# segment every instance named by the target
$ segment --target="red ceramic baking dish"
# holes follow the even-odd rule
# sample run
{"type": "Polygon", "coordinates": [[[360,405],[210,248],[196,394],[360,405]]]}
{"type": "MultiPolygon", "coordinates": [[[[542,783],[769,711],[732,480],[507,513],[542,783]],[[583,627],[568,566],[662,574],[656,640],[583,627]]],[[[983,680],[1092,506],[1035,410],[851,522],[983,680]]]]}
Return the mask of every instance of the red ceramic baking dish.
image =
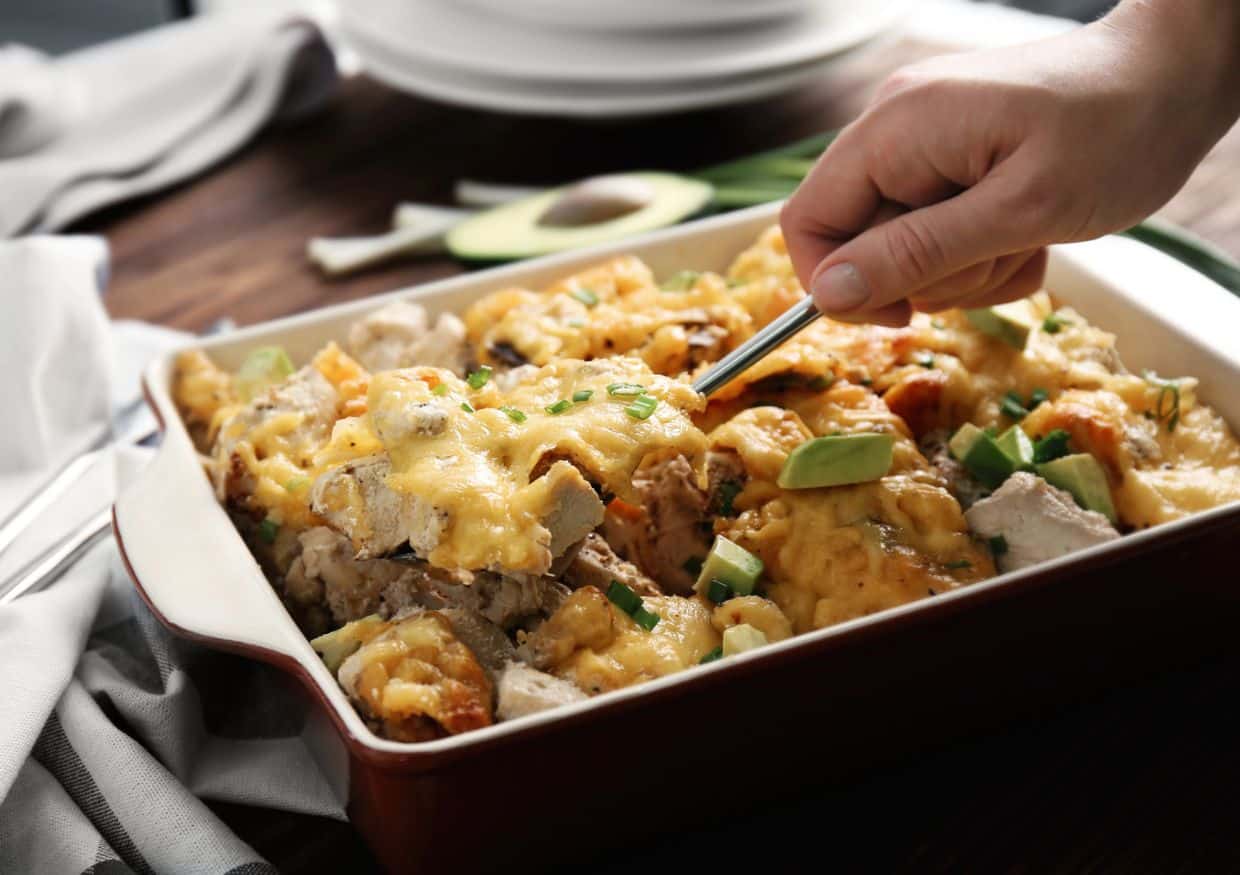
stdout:
{"type": "MultiPolygon", "coordinates": [[[[648,833],[691,826],[698,819],[738,815],[790,789],[820,782],[1094,693],[1133,675],[1192,658],[1226,643],[1240,611],[1240,583],[1231,553],[1240,531],[1239,502],[962,589],[845,623],[663,679],[466,734],[417,744],[390,742],[371,733],[290,618],[213,494],[170,395],[173,358],[155,360],[145,375],[147,395],[164,425],[164,439],[155,460],[115,506],[116,536],[135,584],[156,615],[177,634],[274,664],[296,676],[314,701],[306,739],[356,825],[385,866],[394,871],[490,871],[577,862],[648,833]],[[623,835],[613,828],[616,811],[625,811],[623,835]]],[[[1111,238],[1053,250],[1047,284],[1053,294],[1117,336],[1127,366],[1200,377],[1199,394],[1234,425],[1240,425],[1240,301],[1188,268],[1131,240],[1111,238]]],[[[326,341],[344,336],[349,323],[395,296],[418,300],[432,312],[459,310],[488,292],[513,283],[536,287],[619,252],[636,253],[660,276],[686,268],[720,270],[778,217],[776,205],[709,219],[617,244],[477,273],[256,326],[201,344],[223,367],[234,368],[255,344],[280,344],[302,362],[326,341]]]]}

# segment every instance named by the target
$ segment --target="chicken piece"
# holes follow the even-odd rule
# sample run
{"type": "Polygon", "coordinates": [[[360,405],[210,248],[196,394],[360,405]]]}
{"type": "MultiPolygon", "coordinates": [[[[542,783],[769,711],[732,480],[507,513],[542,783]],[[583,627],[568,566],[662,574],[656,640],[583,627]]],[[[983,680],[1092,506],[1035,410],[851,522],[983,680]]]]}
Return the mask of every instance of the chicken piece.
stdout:
{"type": "Polygon", "coordinates": [[[373,372],[419,365],[444,368],[464,377],[468,355],[464,323],[453,314],[445,313],[440,315],[433,328],[429,326],[427,314],[422,306],[402,300],[395,300],[351,325],[348,341],[351,352],[368,369],[373,372]]]}
{"type": "Polygon", "coordinates": [[[562,575],[564,582],[573,589],[591,586],[604,591],[614,579],[627,586],[640,596],[663,595],[661,588],[633,564],[618,557],[604,538],[594,532],[585,538],[575,556],[562,575]]]}
{"type": "Polygon", "coordinates": [[[390,584],[383,593],[383,603],[389,611],[398,612],[408,607],[420,606],[438,609],[454,606],[469,610],[501,628],[511,628],[528,619],[552,614],[567,598],[570,590],[551,577],[512,578],[489,572],[450,571],[417,562],[412,564],[412,576],[402,577],[390,584]]]}
{"type": "Polygon", "coordinates": [[[410,742],[424,741],[491,725],[492,684],[475,656],[457,637],[451,619],[437,612],[417,612],[393,620],[386,629],[368,641],[344,661],[338,673],[338,681],[372,727],[385,738],[410,742]]]}
{"type": "Polygon", "coordinates": [[[286,599],[304,607],[325,603],[337,624],[345,623],[376,613],[381,609],[384,590],[398,580],[413,573],[408,567],[398,563],[382,560],[357,560],[349,540],[327,527],[318,526],[299,533],[300,551],[284,577],[283,590],[286,599]]]}
{"type": "Polygon", "coordinates": [[[1009,477],[991,496],[977,501],[964,515],[975,534],[988,538],[1002,536],[1008,548],[998,556],[997,562],[1001,571],[1013,571],[1118,538],[1119,534],[1103,514],[1079,507],[1069,493],[1030,473],[1018,472],[1009,477]]]}
{"type": "Polygon", "coordinates": [[[436,548],[448,524],[448,513],[416,495],[396,492],[387,485],[392,466],[386,455],[374,455],[343,465],[320,476],[313,486],[311,496],[312,509],[334,528],[350,538],[360,560],[388,555],[407,543],[416,555],[426,557],[436,548]]]}
{"type": "Polygon", "coordinates": [[[316,524],[300,484],[308,484],[307,473],[313,469],[315,455],[328,441],[337,418],[338,390],[315,368],[306,366],[226,416],[219,427],[213,451],[212,475],[219,498],[260,518],[269,517],[276,523],[302,529],[316,524]]]}
{"type": "Polygon", "coordinates": [[[690,569],[708,553],[712,539],[711,522],[708,512],[710,497],[698,485],[695,472],[684,457],[676,456],[639,469],[634,476],[633,484],[639,495],[639,506],[618,505],[604,519],[604,531],[608,540],[622,546],[625,557],[636,564],[664,590],[683,595],[691,592],[696,576],[690,569]]]}
{"type": "Polygon", "coordinates": [[[499,720],[510,720],[585,699],[587,695],[573,684],[520,662],[512,661],[505,666],[497,684],[496,696],[497,702],[496,713],[499,720]]]}
{"type": "Polygon", "coordinates": [[[555,614],[530,634],[518,652],[532,665],[567,680],[592,695],[681,671],[696,664],[722,640],[711,621],[711,612],[702,599],[667,596],[644,598],[644,607],[659,616],[659,622],[649,632],[620,610],[600,590],[588,586],[574,592],[555,614]]]}

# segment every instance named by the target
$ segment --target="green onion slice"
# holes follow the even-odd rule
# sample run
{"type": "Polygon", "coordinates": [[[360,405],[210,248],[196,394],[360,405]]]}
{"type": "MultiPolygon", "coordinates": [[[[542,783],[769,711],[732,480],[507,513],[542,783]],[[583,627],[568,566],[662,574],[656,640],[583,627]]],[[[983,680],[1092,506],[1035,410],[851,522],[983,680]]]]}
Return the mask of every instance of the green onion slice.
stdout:
{"type": "Polygon", "coordinates": [[[588,308],[596,306],[599,302],[599,298],[592,290],[584,288],[570,290],[570,295],[588,308]]]}
{"type": "Polygon", "coordinates": [[[449,389],[448,385],[444,382],[439,382],[432,390],[432,394],[438,396],[443,396],[447,394],[449,389]]]}
{"type": "Polygon", "coordinates": [[[652,396],[648,395],[642,395],[633,399],[631,403],[625,407],[625,412],[631,417],[638,420],[643,420],[647,419],[652,415],[658,404],[658,400],[652,396]]]}
{"type": "Polygon", "coordinates": [[[612,383],[607,386],[607,391],[609,395],[616,397],[636,397],[644,394],[646,390],[643,385],[631,383],[612,383]]]}
{"type": "Polygon", "coordinates": [[[607,598],[621,610],[630,615],[642,608],[642,599],[628,586],[616,580],[611,580],[607,592],[607,598]]]}
{"type": "Polygon", "coordinates": [[[460,404],[462,411],[469,413],[474,413],[475,409],[469,402],[465,401],[460,404]]]}
{"type": "Polygon", "coordinates": [[[1044,403],[1049,399],[1049,395],[1046,389],[1042,388],[1035,388],[1031,393],[1029,397],[1028,409],[1032,410],[1044,403]]]}
{"type": "Polygon", "coordinates": [[[722,658],[723,654],[721,646],[718,646],[708,652],[700,659],[699,664],[707,664],[718,660],[722,658]]]}
{"type": "Polygon", "coordinates": [[[522,411],[514,407],[505,405],[498,409],[505,414],[511,420],[516,423],[521,423],[526,421],[527,415],[522,411]]]}
{"type": "Polygon", "coordinates": [[[1008,392],[1003,398],[1000,404],[1000,409],[1003,414],[1015,420],[1021,420],[1030,412],[1024,407],[1020,398],[1015,392],[1008,392]]]}
{"type": "Polygon", "coordinates": [[[261,522],[258,527],[258,535],[264,542],[270,544],[274,542],[281,526],[274,520],[269,517],[261,522]]]}
{"type": "Polygon", "coordinates": [[[490,379],[494,370],[489,366],[483,365],[476,371],[470,373],[467,377],[467,382],[470,387],[476,390],[481,389],[490,379]]]}
{"type": "Polygon", "coordinates": [[[661,618],[656,614],[643,607],[638,607],[631,615],[633,619],[636,623],[647,631],[652,631],[659,622],[661,618]]]}
{"type": "Polygon", "coordinates": [[[553,404],[549,405],[544,408],[548,414],[557,415],[566,411],[572,406],[572,402],[566,399],[561,399],[553,404]]]}
{"type": "Polygon", "coordinates": [[[1039,464],[1051,461],[1070,454],[1069,442],[1071,437],[1068,432],[1062,429],[1054,429],[1045,436],[1034,441],[1034,464],[1039,464]]]}
{"type": "Polygon", "coordinates": [[[707,597],[713,604],[721,604],[727,601],[735,595],[733,589],[727,583],[716,578],[712,578],[707,585],[706,592],[707,597]]]}
{"type": "Polygon", "coordinates": [[[696,271],[690,271],[686,270],[677,273],[667,279],[660,285],[660,289],[664,291],[680,292],[690,290],[696,283],[701,274],[696,271]]]}
{"type": "Polygon", "coordinates": [[[594,393],[592,389],[582,389],[574,392],[572,396],[572,401],[575,403],[583,403],[590,400],[594,393]]]}
{"type": "Polygon", "coordinates": [[[1043,330],[1049,334],[1056,334],[1064,327],[1072,324],[1070,321],[1066,320],[1054,313],[1051,313],[1044,318],[1042,325],[1043,330]]]}

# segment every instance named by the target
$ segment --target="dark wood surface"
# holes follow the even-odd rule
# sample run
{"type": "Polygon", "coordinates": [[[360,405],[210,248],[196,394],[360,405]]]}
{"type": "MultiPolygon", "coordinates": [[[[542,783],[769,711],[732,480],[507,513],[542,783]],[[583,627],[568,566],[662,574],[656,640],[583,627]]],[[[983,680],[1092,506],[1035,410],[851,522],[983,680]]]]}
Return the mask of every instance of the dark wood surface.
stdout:
{"type": "MultiPolygon", "coordinates": [[[[688,169],[769,147],[844,123],[858,111],[886,71],[939,48],[903,41],[878,46],[846,61],[812,87],[759,104],[636,122],[586,123],[524,119],[452,108],[399,94],[360,77],[348,82],[329,109],[297,125],[275,130],[204,177],[157,196],[109,210],[80,226],[107,235],[115,258],[106,303],[111,314],[199,330],[223,315],[245,324],[449,275],[463,268],[443,257],[403,262],[342,281],[324,280],[306,261],[303,248],[308,237],[384,231],[396,201],[448,202],[453,180],[462,177],[516,183],[552,183],[611,169],[688,169]]],[[[608,860],[583,861],[583,868],[621,872],[675,862],[705,871],[754,866],[770,872],[814,869],[936,872],[1233,871],[1240,869],[1240,806],[1234,788],[1240,784],[1240,721],[1232,704],[1240,657],[1224,656],[1167,672],[1093,702],[957,745],[839,786],[823,787],[764,811],[731,817],[722,805],[719,828],[683,834],[608,860]]],[[[217,803],[212,808],[283,871],[298,873],[366,872],[374,866],[348,824],[217,803]]],[[[1240,131],[1233,131],[1163,213],[1240,257],[1240,131]]],[[[618,812],[618,826],[641,813],[618,812]]]]}

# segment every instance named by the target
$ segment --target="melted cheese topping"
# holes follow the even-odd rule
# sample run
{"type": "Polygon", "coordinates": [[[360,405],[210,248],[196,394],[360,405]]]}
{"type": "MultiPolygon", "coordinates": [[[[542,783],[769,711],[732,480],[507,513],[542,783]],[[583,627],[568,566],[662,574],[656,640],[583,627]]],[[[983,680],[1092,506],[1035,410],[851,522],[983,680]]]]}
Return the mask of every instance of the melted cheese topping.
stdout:
{"type": "Polygon", "coordinates": [[[661,619],[649,632],[612,604],[602,592],[590,586],[575,591],[563,605],[528,638],[527,645],[536,666],[569,680],[588,693],[601,693],[681,671],[698,664],[702,657],[721,644],[721,635],[712,622],[712,611],[702,599],[672,596],[646,597],[642,605],[661,619]]]}
{"type": "Polygon", "coordinates": [[[700,274],[690,288],[682,291],[660,290],[648,268],[634,257],[623,257],[568,278],[542,292],[514,289],[502,290],[483,299],[466,311],[465,322],[477,360],[500,368],[513,364],[512,351],[531,364],[546,365],[558,358],[591,359],[630,354],[638,356],[655,372],[668,375],[683,373],[699,361],[714,361],[752,333],[752,318],[730,292],[722,277],[708,273],[700,274]]]}
{"type": "MultiPolygon", "coordinates": [[[[893,458],[893,473],[876,482],[822,489],[782,490],[774,482],[790,451],[814,434],[794,411],[762,406],[742,413],[710,434],[712,449],[731,451],[739,458],[749,478],[733,502],[740,516],[716,520],[716,532],[736,541],[763,559],[770,584],[767,591],[801,633],[986,578],[995,572],[990,555],[971,538],[958,503],[925,468],[925,463],[902,430],[896,446],[905,448],[893,458]],[[902,455],[906,461],[902,474],[896,460],[902,455]]],[[[836,391],[835,406],[848,399],[855,387],[845,386],[836,391]]]]}
{"type": "Polygon", "coordinates": [[[687,415],[702,406],[702,399],[687,384],[654,375],[639,359],[620,358],[591,362],[560,360],[531,374],[508,390],[491,383],[476,391],[449,372],[427,367],[384,372],[371,378],[368,420],[392,460],[391,489],[419,497],[444,513],[450,525],[428,560],[441,567],[539,570],[549,562],[546,520],[554,511],[559,481],[575,465],[605,493],[633,499],[632,472],[651,454],[683,455],[696,464],[704,455],[706,440],[687,415]],[[640,421],[625,411],[634,398],[610,395],[607,386],[622,383],[642,385],[658,403],[648,418],[640,421]],[[567,410],[554,415],[545,409],[563,400],[571,402],[567,410]],[[592,392],[589,401],[571,403],[576,392],[592,392]],[[553,476],[539,476],[549,465],[553,476]]]}

